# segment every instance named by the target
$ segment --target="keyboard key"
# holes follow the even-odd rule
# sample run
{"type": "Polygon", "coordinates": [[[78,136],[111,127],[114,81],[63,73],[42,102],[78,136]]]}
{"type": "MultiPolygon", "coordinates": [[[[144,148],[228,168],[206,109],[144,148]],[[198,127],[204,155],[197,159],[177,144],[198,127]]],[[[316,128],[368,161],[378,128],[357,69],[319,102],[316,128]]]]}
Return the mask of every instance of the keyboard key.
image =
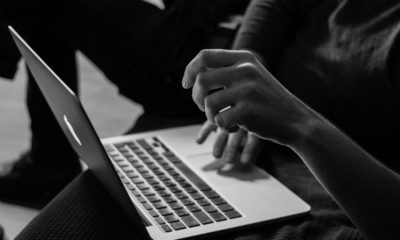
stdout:
{"type": "Polygon", "coordinates": [[[178,174],[180,173],[176,173],[179,175],[173,176],[176,182],[177,181],[178,183],[185,182],[186,182],[185,178],[182,177],[178,174]]]}
{"type": "Polygon", "coordinates": [[[151,185],[155,185],[160,184],[160,182],[156,180],[152,179],[151,179],[147,181],[149,182],[148,183],[151,185]]]}
{"type": "Polygon", "coordinates": [[[159,209],[166,208],[167,207],[164,203],[160,202],[154,202],[152,203],[154,207],[154,208],[159,209]]]}
{"type": "Polygon", "coordinates": [[[179,185],[183,188],[191,187],[191,184],[185,180],[180,182],[179,181],[179,185]]]}
{"type": "Polygon", "coordinates": [[[182,205],[176,202],[172,203],[171,202],[170,207],[174,210],[181,209],[184,207],[182,205]]]}
{"type": "Polygon", "coordinates": [[[209,190],[207,191],[203,191],[203,194],[207,197],[211,199],[214,198],[216,198],[221,197],[213,190],[209,190]]]}
{"type": "Polygon", "coordinates": [[[186,193],[181,192],[179,192],[174,195],[179,199],[184,199],[189,197],[185,194],[186,193]]]}
{"type": "Polygon", "coordinates": [[[151,146],[145,141],[147,140],[141,139],[140,139],[136,141],[137,143],[138,144],[142,147],[146,149],[146,148],[150,148],[151,150],[151,146]]]}
{"type": "Polygon", "coordinates": [[[148,170],[144,168],[141,168],[137,170],[141,175],[142,175],[150,172],[148,170]]]}
{"type": "Polygon", "coordinates": [[[172,230],[168,225],[164,224],[165,225],[161,225],[161,228],[166,232],[171,232],[172,230]]]}
{"type": "Polygon", "coordinates": [[[127,172],[127,176],[132,179],[135,178],[139,177],[139,175],[135,173],[133,171],[128,173],[127,172]]]}
{"type": "Polygon", "coordinates": [[[232,219],[236,218],[241,217],[240,212],[239,214],[236,210],[233,210],[225,212],[226,216],[231,219],[232,219]]]}
{"type": "Polygon", "coordinates": [[[148,211],[151,216],[154,217],[158,217],[159,215],[154,209],[149,211],[148,211]]]}
{"type": "Polygon", "coordinates": [[[201,210],[198,206],[194,205],[190,206],[187,207],[189,211],[193,213],[193,212],[197,212],[201,210]]]}
{"type": "Polygon", "coordinates": [[[127,184],[126,185],[129,190],[135,190],[136,189],[135,186],[129,183],[127,184]]]}
{"type": "Polygon", "coordinates": [[[165,183],[167,183],[171,181],[171,179],[169,177],[165,176],[160,176],[159,179],[165,183]]]}
{"type": "Polygon", "coordinates": [[[209,206],[205,206],[203,209],[208,213],[214,212],[217,211],[217,208],[213,207],[215,206],[210,205],[209,206]]]}
{"type": "Polygon", "coordinates": [[[166,175],[165,174],[165,173],[159,170],[154,170],[153,173],[158,176],[166,175]]]}
{"type": "Polygon", "coordinates": [[[142,174],[142,177],[147,180],[150,179],[154,179],[154,176],[149,173],[146,173],[142,174]]]}
{"type": "Polygon", "coordinates": [[[197,200],[197,203],[201,206],[206,206],[210,205],[210,202],[208,200],[204,199],[199,199],[201,200],[197,200]]]}
{"type": "Polygon", "coordinates": [[[128,166],[124,166],[126,167],[122,167],[122,171],[127,172],[131,172],[134,170],[130,168],[132,167],[128,166]]]}
{"type": "Polygon", "coordinates": [[[185,206],[189,206],[194,204],[195,203],[191,200],[187,198],[188,199],[182,199],[181,201],[185,206]]]}
{"type": "Polygon", "coordinates": [[[137,185],[139,184],[143,184],[145,182],[141,179],[139,178],[135,178],[131,180],[133,181],[132,182],[137,185]]]}
{"type": "Polygon", "coordinates": [[[227,202],[222,198],[220,197],[216,198],[211,199],[212,202],[217,205],[224,204],[227,202]]]}
{"type": "Polygon", "coordinates": [[[213,222],[210,217],[209,217],[202,211],[198,211],[200,212],[196,212],[192,214],[199,220],[199,222],[203,224],[203,225],[213,223],[213,222]]]}
{"type": "Polygon", "coordinates": [[[154,196],[155,195],[155,191],[154,193],[153,191],[149,189],[150,190],[144,190],[142,191],[143,195],[148,196],[154,196]]]}
{"type": "Polygon", "coordinates": [[[172,223],[171,222],[171,227],[175,230],[179,230],[184,229],[187,227],[180,221],[172,223]]]}
{"type": "Polygon", "coordinates": [[[168,196],[164,198],[164,200],[166,203],[170,203],[177,202],[177,200],[171,196],[168,196]]]}
{"type": "Polygon", "coordinates": [[[150,170],[155,171],[160,170],[160,168],[154,164],[155,165],[149,165],[150,170]]]}
{"type": "Polygon", "coordinates": [[[166,208],[161,208],[163,209],[159,209],[160,214],[163,216],[165,216],[173,214],[173,213],[170,209],[166,208]]]}
{"type": "Polygon", "coordinates": [[[170,194],[166,191],[164,190],[160,190],[162,191],[158,191],[158,193],[161,197],[165,198],[166,197],[168,197],[172,195],[170,194]]]}
{"type": "Polygon", "coordinates": [[[196,193],[192,193],[190,194],[193,199],[197,200],[204,199],[204,197],[198,192],[194,192],[196,193]]]}
{"type": "Polygon", "coordinates": [[[131,190],[134,196],[137,197],[141,196],[140,192],[138,190],[134,189],[132,190],[131,190]]]}
{"type": "Polygon", "coordinates": [[[163,186],[159,185],[155,185],[154,184],[153,189],[158,192],[160,191],[164,191],[165,189],[163,186]]]}
{"type": "Polygon", "coordinates": [[[172,215],[165,216],[165,220],[169,223],[175,222],[179,221],[178,217],[176,215],[172,214],[172,215]]]}
{"type": "Polygon", "coordinates": [[[173,187],[169,188],[172,193],[178,193],[183,192],[177,187],[173,187]]]}
{"type": "Polygon", "coordinates": [[[192,187],[188,187],[184,188],[185,191],[190,194],[193,193],[197,193],[198,191],[192,187]]]}
{"type": "Polygon", "coordinates": [[[186,216],[189,215],[189,212],[184,209],[179,209],[174,212],[180,217],[186,216]]]}
{"type": "Polygon", "coordinates": [[[156,217],[155,219],[158,224],[160,225],[165,224],[165,221],[160,217],[156,217]]]}
{"type": "Polygon", "coordinates": [[[137,188],[141,190],[150,189],[148,185],[143,183],[140,184],[139,185],[138,183],[137,188]]]}
{"type": "MultiPolygon", "coordinates": [[[[168,174],[174,177],[181,175],[176,171],[173,169],[172,170],[168,170],[168,174]]],[[[182,180],[184,180],[183,177],[182,180]]]]}
{"type": "Polygon", "coordinates": [[[189,216],[182,217],[183,222],[188,226],[191,227],[195,227],[200,225],[195,218],[189,215],[189,216]]]}
{"type": "Polygon", "coordinates": [[[179,158],[175,156],[176,157],[172,157],[166,156],[166,157],[170,162],[175,164],[180,163],[182,163],[180,159],[179,158]]]}
{"type": "Polygon", "coordinates": [[[164,181],[164,180],[160,178],[160,180],[164,182],[166,186],[170,188],[171,187],[175,187],[178,185],[172,182],[164,181]]]}
{"type": "Polygon", "coordinates": [[[150,196],[149,195],[148,200],[153,203],[155,202],[159,202],[162,200],[156,196],[150,196]]]}
{"type": "Polygon", "coordinates": [[[147,210],[151,210],[154,208],[148,203],[143,203],[144,208],[147,210]]]}
{"type": "Polygon", "coordinates": [[[223,212],[224,212],[228,211],[233,210],[232,206],[228,204],[220,204],[222,205],[218,205],[218,208],[223,212]]]}
{"type": "Polygon", "coordinates": [[[210,213],[210,215],[214,220],[218,222],[223,221],[228,219],[221,213],[217,211],[218,212],[214,212],[210,213]]]}
{"type": "Polygon", "coordinates": [[[132,166],[137,169],[142,168],[145,166],[139,163],[132,163],[132,166]]]}

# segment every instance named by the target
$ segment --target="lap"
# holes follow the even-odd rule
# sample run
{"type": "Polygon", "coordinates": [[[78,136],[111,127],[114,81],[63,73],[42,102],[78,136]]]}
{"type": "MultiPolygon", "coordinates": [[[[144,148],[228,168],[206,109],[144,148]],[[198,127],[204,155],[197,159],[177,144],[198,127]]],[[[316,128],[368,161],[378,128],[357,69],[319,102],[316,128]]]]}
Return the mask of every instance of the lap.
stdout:
{"type": "MultiPolygon", "coordinates": [[[[135,228],[101,185],[89,171],[83,173],[69,185],[51,202],[41,212],[20,234],[16,239],[127,239],[137,235],[135,228]]],[[[240,237],[248,237],[244,239],[362,239],[362,237],[345,214],[331,198],[298,158],[290,152],[280,148],[274,149],[271,145],[268,152],[260,158],[259,165],[269,171],[293,191],[309,203],[312,207],[311,214],[305,217],[295,219],[249,229],[245,231],[239,231],[223,236],[224,239],[243,239],[240,237]]],[[[178,113],[169,112],[168,114],[148,115],[142,116],[138,121],[136,127],[132,129],[131,133],[175,126],[199,123],[204,120],[196,117],[184,117],[178,113]]]]}

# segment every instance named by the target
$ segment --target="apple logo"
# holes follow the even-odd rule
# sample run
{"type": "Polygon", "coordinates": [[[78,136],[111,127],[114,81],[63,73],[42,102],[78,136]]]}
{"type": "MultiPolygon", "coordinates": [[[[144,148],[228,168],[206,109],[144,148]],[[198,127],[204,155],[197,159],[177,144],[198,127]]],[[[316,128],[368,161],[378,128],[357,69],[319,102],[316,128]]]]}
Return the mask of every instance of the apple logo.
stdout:
{"type": "Polygon", "coordinates": [[[69,130],[72,135],[77,143],[80,145],[78,146],[82,146],[81,142],[74,130],[72,126],[68,120],[67,116],[64,113],[64,118],[63,118],[65,123],[69,130]]]}

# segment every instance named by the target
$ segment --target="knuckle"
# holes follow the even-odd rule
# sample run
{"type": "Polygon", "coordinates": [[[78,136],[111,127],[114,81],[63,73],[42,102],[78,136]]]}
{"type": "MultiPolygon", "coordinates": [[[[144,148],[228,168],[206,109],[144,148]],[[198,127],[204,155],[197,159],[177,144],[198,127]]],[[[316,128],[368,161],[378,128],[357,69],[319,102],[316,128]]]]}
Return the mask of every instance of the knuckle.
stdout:
{"type": "Polygon", "coordinates": [[[218,127],[223,130],[224,129],[226,129],[225,123],[226,124],[224,119],[220,114],[215,117],[215,121],[218,127]]]}
{"type": "Polygon", "coordinates": [[[197,83],[200,88],[204,87],[207,80],[207,78],[206,73],[202,72],[200,73],[198,73],[196,79],[197,77],[197,83]]]}
{"type": "Polygon", "coordinates": [[[247,50],[243,50],[243,52],[242,53],[245,59],[252,62],[256,61],[256,57],[255,56],[251,51],[247,50]]]}
{"type": "Polygon", "coordinates": [[[215,101],[212,97],[208,96],[205,98],[205,106],[213,110],[214,110],[215,105],[215,101]]]}
{"type": "Polygon", "coordinates": [[[212,51],[209,49],[204,49],[200,51],[198,55],[198,57],[200,61],[201,62],[203,63],[207,61],[208,58],[212,51]]]}
{"type": "Polygon", "coordinates": [[[251,62],[247,62],[245,63],[244,63],[239,66],[239,70],[244,76],[244,77],[252,79],[253,78],[257,76],[257,70],[254,64],[250,63],[251,62]]]}
{"type": "Polygon", "coordinates": [[[252,97],[257,93],[258,89],[258,87],[256,83],[252,82],[248,82],[244,87],[243,85],[243,92],[244,96],[252,97]]]}

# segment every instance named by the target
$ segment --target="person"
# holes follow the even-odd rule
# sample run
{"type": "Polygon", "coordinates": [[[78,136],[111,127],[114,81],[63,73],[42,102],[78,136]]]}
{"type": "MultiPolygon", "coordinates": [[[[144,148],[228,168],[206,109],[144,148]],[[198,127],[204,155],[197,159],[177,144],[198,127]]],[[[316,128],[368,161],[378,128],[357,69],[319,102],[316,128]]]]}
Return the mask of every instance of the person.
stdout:
{"type": "MultiPolygon", "coordinates": [[[[188,61],[217,34],[218,24],[232,14],[243,12],[249,0],[225,1],[185,1],[179,0],[165,1],[165,10],[141,0],[99,1],[70,1],[61,3],[44,0],[33,2],[0,0],[1,42],[0,49],[2,57],[0,61],[0,74],[11,79],[16,70],[16,64],[20,57],[7,31],[7,25],[11,24],[17,29],[33,48],[67,84],[74,91],[78,91],[77,72],[75,57],[75,51],[79,50],[104,72],[106,76],[118,86],[120,93],[141,104],[147,114],[154,114],[164,109],[180,106],[182,115],[199,116],[189,104],[189,99],[180,89],[178,79],[188,61]]],[[[0,197],[53,196],[81,171],[79,160],[64,136],[29,72],[27,96],[27,104],[31,122],[31,149],[15,161],[3,166],[0,175],[0,197]]]]}
{"type": "MultiPolygon", "coordinates": [[[[399,56],[396,52],[398,48],[399,2],[390,0],[381,1],[331,0],[318,1],[274,0],[253,0],[246,14],[245,19],[232,48],[251,51],[263,65],[275,77],[267,83],[276,84],[276,78],[284,87],[276,87],[284,95],[301,99],[299,109],[307,109],[310,114],[315,112],[302,104],[306,104],[327,118],[342,130],[375,158],[391,169],[398,171],[399,167],[396,150],[396,141],[391,140],[399,134],[398,75],[399,56]]],[[[312,206],[309,216],[303,218],[275,224],[263,228],[261,234],[264,239],[364,239],[348,218],[310,173],[304,164],[285,151],[282,157],[275,152],[261,159],[256,163],[262,167],[270,161],[272,166],[268,171],[312,206]]],[[[84,174],[59,196],[57,200],[22,232],[19,239],[26,239],[40,234],[42,240],[53,234],[64,234],[68,236],[69,232],[52,224],[47,219],[71,221],[77,226],[82,222],[69,212],[71,205],[85,210],[86,202],[79,202],[75,193],[90,195],[93,185],[80,188],[87,180],[89,174],[84,174]]],[[[349,147],[355,151],[345,148],[345,153],[352,152],[349,156],[340,155],[347,159],[353,155],[366,157],[365,152],[356,146],[334,127],[317,114],[329,136],[334,136],[346,142],[328,146],[327,162],[333,162],[334,154],[341,154],[337,147],[349,147]]],[[[85,220],[85,229],[89,229],[93,232],[108,231],[109,237],[116,233],[107,221],[100,225],[93,219],[107,219],[102,214],[111,214],[115,209],[96,198],[88,200],[94,209],[111,209],[110,212],[94,211],[87,215],[94,218],[85,220]]],[[[238,132],[230,133],[217,129],[223,136],[215,147],[235,149],[239,154],[246,146],[249,132],[240,127],[238,132]]],[[[352,168],[359,170],[359,166],[347,165],[342,169],[329,171],[329,174],[349,173],[352,168]]],[[[210,128],[216,129],[214,124],[206,124],[199,136],[200,143],[206,136],[210,128]]],[[[367,156],[365,161],[369,162],[386,172],[392,172],[367,156]]],[[[275,109],[278,113],[292,115],[289,108],[275,109]]],[[[380,191],[387,191],[384,185],[375,182],[371,189],[381,187],[380,191]]],[[[258,137],[268,137],[251,131],[254,141],[260,141],[258,137]]],[[[391,234],[397,228],[391,227],[387,234],[391,234]]],[[[277,131],[277,140],[284,144],[277,131]]],[[[366,235],[368,230],[361,226],[360,228],[366,235]]],[[[364,191],[370,185],[360,185],[364,191]]],[[[372,226],[371,231],[377,231],[378,226],[372,226]]],[[[338,180],[333,176],[324,174],[324,176],[338,180]]],[[[312,158],[325,160],[325,156],[312,158]]],[[[329,166],[316,166],[326,170],[329,166]]],[[[385,222],[387,218],[374,220],[385,222]]],[[[346,210],[353,219],[351,210],[346,210]]],[[[353,188],[354,192],[359,192],[359,188],[353,188]]],[[[304,153],[303,159],[310,157],[304,153]]],[[[131,232],[127,227],[124,233],[131,232]]],[[[272,126],[267,130],[276,130],[272,126]]],[[[290,135],[290,128],[285,132],[290,135]]],[[[348,204],[353,209],[353,202],[348,204]]],[[[381,211],[388,213],[388,208],[381,211]]],[[[229,125],[228,129],[236,130],[229,125]]],[[[261,129],[266,125],[262,122],[261,129]]],[[[285,149],[279,148],[279,153],[285,149]]],[[[389,179],[394,174],[388,174],[389,179]]]]}
{"type": "MultiPolygon", "coordinates": [[[[335,1],[330,0],[320,1],[309,0],[301,2],[294,0],[281,1],[269,0],[256,0],[251,2],[246,17],[233,45],[233,49],[244,49],[253,52],[268,70],[273,73],[282,84],[302,100],[337,125],[364,148],[394,170],[400,171],[400,165],[397,156],[395,140],[400,133],[400,109],[399,105],[400,73],[399,68],[400,56],[397,52],[398,46],[400,17],[398,13],[399,5],[397,1],[388,0],[380,2],[368,1],[361,4],[357,0],[335,1]],[[360,11],[360,15],[352,14],[360,11]]],[[[260,139],[241,129],[237,133],[229,134],[219,129],[213,155],[229,160],[238,159],[244,163],[253,161],[261,146],[260,139]]],[[[202,142],[212,130],[216,129],[215,125],[206,123],[199,135],[198,141],[202,142]]]]}
{"type": "Polygon", "coordinates": [[[209,122],[213,123],[225,132],[234,132],[241,128],[260,137],[288,147],[298,154],[310,170],[332,196],[340,205],[368,239],[396,239],[400,234],[397,217],[400,213],[400,208],[397,204],[400,200],[400,175],[384,165],[369,154],[327,120],[304,103],[285,88],[272,75],[251,52],[245,51],[213,50],[203,50],[187,67],[182,83],[184,88],[192,88],[193,100],[205,114],[209,122]],[[209,95],[209,91],[224,88],[209,95]]]}

